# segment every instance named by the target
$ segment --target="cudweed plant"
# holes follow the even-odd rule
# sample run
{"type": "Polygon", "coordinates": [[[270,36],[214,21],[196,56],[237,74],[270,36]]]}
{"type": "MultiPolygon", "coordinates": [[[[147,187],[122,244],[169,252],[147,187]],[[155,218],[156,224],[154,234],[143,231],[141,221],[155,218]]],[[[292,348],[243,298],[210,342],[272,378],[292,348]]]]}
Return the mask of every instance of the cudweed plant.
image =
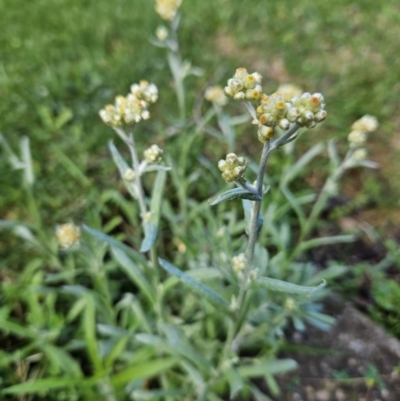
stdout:
{"type": "MultiPolygon", "coordinates": [[[[272,394],[280,393],[273,375],[296,368],[294,359],[275,359],[286,328],[305,329],[305,321],[326,330],[334,320],[321,312],[320,299],[326,295],[325,281],[346,272],[345,266],[333,264],[321,271],[305,255],[308,250],[329,244],[353,241],[353,236],[339,235],[314,239],[310,238],[329,199],[337,192],[340,179],[348,169],[362,166],[377,167],[366,159],[365,143],[367,135],[378,127],[373,116],[365,116],[354,123],[348,136],[349,148],[344,158],[340,158],[334,140],[327,147],[330,163],[329,175],[319,194],[294,194],[290,188],[291,184],[326,147],[321,144],[314,145],[298,158],[295,157],[295,140],[327,118],[322,94],[303,93],[298,87],[287,86],[270,95],[264,93],[260,74],[239,67],[224,87],[209,87],[204,95],[212,107],[196,121],[192,136],[208,132],[226,144],[229,153],[217,163],[223,181],[236,188],[225,190],[208,203],[219,206],[215,213],[207,203],[188,202],[184,180],[185,158],[171,167],[163,164],[164,152],[157,144],[151,144],[141,153],[138,146],[138,127],[150,118],[149,107],[159,99],[156,85],[144,80],[132,85],[128,95],[116,97],[114,104],[107,105],[99,113],[104,123],[111,127],[124,144],[129,155],[129,163],[111,141],[109,149],[128,193],[138,205],[139,219],[131,215],[132,230],[142,233],[139,252],[128,245],[129,237],[123,241],[109,234],[122,220],[117,217],[100,231],[91,227],[101,225],[97,218],[81,228],[69,222],[56,228],[51,251],[52,263],[58,270],[47,275],[37,273],[26,301],[32,325],[29,329],[15,323],[9,309],[1,309],[0,326],[30,343],[11,361],[21,359],[28,368],[33,354],[44,360],[42,368],[35,370],[35,379],[8,387],[3,394],[48,393],[69,399],[101,397],[108,400],[218,400],[240,396],[246,399],[269,400],[252,379],[259,377],[264,378],[272,394]],[[249,118],[230,119],[225,109],[229,98],[243,103],[254,125],[254,140],[260,143],[260,162],[256,164],[235,153],[234,125],[249,118]],[[172,255],[162,228],[163,218],[176,227],[184,221],[200,244],[192,244],[185,238],[177,244],[179,255],[172,255]],[[269,175],[267,169],[271,154],[282,147],[287,153],[279,178],[269,175]],[[179,194],[181,206],[179,219],[174,217],[169,188],[165,189],[168,170],[179,194]],[[75,341],[60,347],[63,326],[75,334],[75,341]],[[46,330],[45,310],[56,316],[57,330],[46,330]],[[240,218],[235,208],[225,210],[235,199],[242,202],[244,219],[240,218]],[[67,310],[63,313],[56,308],[59,300],[68,300],[67,310]],[[293,215],[297,218],[298,234],[294,236],[293,215]],[[217,116],[217,129],[209,125],[213,116],[217,116]],[[117,283],[110,278],[122,273],[124,278],[117,283]],[[150,190],[143,183],[148,179],[154,183],[150,190]],[[60,258],[54,248],[55,239],[58,243],[60,258]],[[207,252],[202,251],[200,243],[207,243],[207,252]],[[66,272],[59,269],[63,262],[67,265],[66,272]],[[79,363],[70,353],[79,353],[79,363]],[[45,334],[36,342],[37,333],[45,334]],[[156,172],[155,180],[148,176],[156,172]],[[201,240],[207,234],[209,241],[201,240]]],[[[175,86],[182,125],[187,124],[183,81],[191,67],[181,61],[177,37],[180,0],[156,0],[156,11],[171,26],[157,28],[155,44],[166,48],[175,86]]],[[[15,168],[28,165],[10,153],[15,168]]],[[[185,136],[184,157],[194,138],[185,136]]],[[[130,203],[121,203],[128,215],[132,210],[130,203]]],[[[25,179],[30,182],[31,176],[27,170],[25,179]]]]}

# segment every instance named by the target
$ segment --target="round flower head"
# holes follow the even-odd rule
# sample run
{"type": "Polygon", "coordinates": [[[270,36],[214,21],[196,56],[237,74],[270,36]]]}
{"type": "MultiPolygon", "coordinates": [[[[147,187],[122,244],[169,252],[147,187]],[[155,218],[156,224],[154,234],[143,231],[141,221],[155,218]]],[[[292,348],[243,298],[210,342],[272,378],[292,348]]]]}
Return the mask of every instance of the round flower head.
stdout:
{"type": "Polygon", "coordinates": [[[133,181],[136,177],[136,174],[134,170],[130,168],[129,168],[124,172],[123,177],[124,179],[129,182],[133,181]]]}
{"type": "Polygon", "coordinates": [[[56,228],[56,237],[60,247],[63,249],[67,249],[78,243],[81,235],[81,231],[79,227],[74,225],[73,223],[65,223],[67,224],[58,225],[56,228]]]}
{"type": "Polygon", "coordinates": [[[211,86],[206,89],[205,94],[205,99],[220,106],[223,106],[227,104],[228,100],[224,93],[224,90],[219,86],[211,86]]]}
{"type": "Polygon", "coordinates": [[[244,253],[242,253],[238,255],[233,257],[232,260],[232,269],[238,274],[242,273],[245,270],[246,266],[246,258],[244,253]]]}
{"type": "Polygon", "coordinates": [[[174,17],[175,17],[176,13],[182,2],[182,0],[156,0],[155,11],[165,20],[171,21],[174,17]]]}
{"type": "Polygon", "coordinates": [[[158,26],[156,30],[156,37],[162,42],[164,42],[167,38],[169,33],[168,32],[167,28],[164,26],[158,26]]]}
{"type": "Polygon", "coordinates": [[[296,122],[298,125],[307,127],[308,128],[312,128],[316,126],[316,124],[322,121],[326,118],[327,114],[324,109],[325,105],[323,96],[319,93],[311,94],[307,92],[299,96],[294,96],[291,100],[287,105],[288,106],[287,117],[290,122],[296,122]]]}
{"type": "Polygon", "coordinates": [[[114,128],[116,128],[122,125],[122,118],[118,110],[115,106],[109,104],[99,111],[99,114],[104,123],[114,128]]]}
{"type": "Polygon", "coordinates": [[[258,140],[262,143],[266,143],[273,137],[274,133],[275,133],[274,128],[265,126],[260,124],[257,132],[258,140]]]}
{"type": "Polygon", "coordinates": [[[257,72],[249,74],[245,68],[238,68],[232,78],[228,80],[227,85],[224,89],[225,94],[229,97],[231,97],[235,100],[241,101],[243,100],[256,101],[261,98],[262,89],[261,84],[262,76],[257,72]]]}
{"type": "Polygon", "coordinates": [[[151,163],[155,163],[161,161],[163,152],[164,151],[155,144],[153,144],[153,145],[144,151],[144,157],[147,162],[151,163]]]}
{"type": "Polygon", "coordinates": [[[130,90],[131,88],[131,93],[137,98],[148,103],[154,103],[157,101],[158,97],[158,90],[155,84],[150,83],[146,80],[142,80],[138,83],[140,84],[135,84],[131,85],[130,90]]]}
{"type": "Polygon", "coordinates": [[[150,118],[150,114],[148,110],[148,105],[155,102],[158,97],[158,91],[155,85],[147,82],[146,80],[142,80],[139,84],[133,84],[131,87],[131,92],[126,97],[122,96],[117,96],[114,105],[108,105],[103,109],[99,111],[99,115],[106,124],[114,128],[117,128],[121,126],[124,121],[127,124],[138,123],[141,119],[146,120],[150,118]]]}
{"type": "Polygon", "coordinates": [[[283,97],[284,96],[277,92],[269,96],[264,94],[262,95],[260,104],[257,108],[257,115],[259,123],[264,126],[271,127],[279,126],[283,129],[287,129],[289,127],[290,123],[286,117],[287,109],[287,105],[283,97]]]}
{"type": "Polygon", "coordinates": [[[146,120],[150,118],[150,114],[147,109],[147,104],[144,100],[139,100],[137,97],[130,93],[126,98],[125,111],[124,116],[124,120],[127,124],[138,123],[141,119],[146,120]]]}
{"type": "Polygon", "coordinates": [[[355,161],[361,161],[365,160],[367,156],[367,152],[366,149],[362,148],[355,150],[352,156],[355,161]]]}
{"type": "Polygon", "coordinates": [[[356,147],[363,146],[366,141],[366,132],[354,130],[350,132],[348,136],[348,140],[351,146],[356,147]]]}
{"type": "Polygon", "coordinates": [[[229,153],[224,160],[220,160],[218,164],[218,168],[222,173],[222,178],[227,182],[232,182],[239,179],[243,177],[244,174],[247,167],[245,161],[243,157],[239,157],[234,153],[229,153]]]}
{"type": "Polygon", "coordinates": [[[376,118],[376,117],[369,115],[364,115],[362,118],[353,123],[352,127],[352,130],[357,131],[365,132],[367,133],[372,132],[376,130],[378,126],[378,122],[376,118]]]}

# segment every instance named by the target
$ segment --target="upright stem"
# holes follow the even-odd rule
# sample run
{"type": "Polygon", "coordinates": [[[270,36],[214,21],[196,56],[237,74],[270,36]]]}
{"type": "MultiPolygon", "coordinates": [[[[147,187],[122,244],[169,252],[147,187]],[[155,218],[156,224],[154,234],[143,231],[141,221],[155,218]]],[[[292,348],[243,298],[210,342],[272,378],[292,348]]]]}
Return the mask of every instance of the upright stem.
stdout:
{"type": "Polygon", "coordinates": [[[137,153],[136,148],[133,132],[130,132],[128,139],[129,139],[126,143],[128,146],[130,151],[133,164],[134,170],[136,174],[135,180],[139,204],[142,218],[144,218],[147,212],[144,193],[141,181],[139,166],[139,161],[137,153]]]}
{"type": "MultiPolygon", "coordinates": [[[[258,221],[261,208],[261,201],[252,201],[252,208],[249,235],[249,240],[246,252],[246,268],[239,292],[237,303],[237,316],[234,324],[232,324],[229,330],[223,353],[223,357],[221,362],[225,361],[230,351],[241,322],[240,316],[243,308],[248,287],[249,278],[254,254],[255,245],[257,241],[258,233],[258,221]]],[[[257,176],[257,191],[258,195],[263,196],[263,181],[265,173],[265,170],[269,155],[272,150],[270,147],[270,141],[264,144],[257,176]]]]}
{"type": "MultiPolygon", "coordinates": [[[[251,268],[255,246],[257,240],[258,234],[258,225],[259,215],[261,208],[261,201],[253,201],[252,204],[251,220],[250,225],[249,240],[246,252],[247,267],[245,277],[246,275],[246,282],[251,268]]],[[[263,197],[263,182],[265,171],[266,166],[270,152],[270,140],[264,144],[260,162],[257,177],[257,191],[259,196],[263,197]]]]}
{"type": "Polygon", "coordinates": [[[174,80],[180,115],[180,118],[182,122],[186,120],[185,99],[185,93],[183,85],[183,71],[182,60],[180,55],[178,38],[177,37],[177,32],[173,25],[171,21],[171,29],[172,39],[174,43],[173,46],[169,46],[170,50],[168,56],[168,61],[174,80]]]}

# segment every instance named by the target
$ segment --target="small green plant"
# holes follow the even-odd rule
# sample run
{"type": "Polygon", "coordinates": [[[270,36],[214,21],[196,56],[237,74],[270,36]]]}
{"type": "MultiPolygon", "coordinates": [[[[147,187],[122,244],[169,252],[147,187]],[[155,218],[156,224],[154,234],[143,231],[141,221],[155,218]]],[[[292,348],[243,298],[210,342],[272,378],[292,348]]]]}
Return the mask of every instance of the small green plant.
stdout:
{"type": "MultiPolygon", "coordinates": [[[[8,369],[16,363],[24,367],[4,378],[4,395],[33,393],[49,399],[92,399],[99,396],[111,401],[128,399],[207,400],[241,397],[268,401],[253,379],[262,377],[273,395],[280,393],[274,375],[296,368],[295,360],[276,358],[286,329],[304,330],[306,322],[326,330],[335,320],[323,313],[320,301],[327,293],[326,281],[346,272],[346,267],[335,263],[320,271],[307,256],[307,250],[325,245],[352,241],[354,236],[342,235],[311,238],[330,197],[337,192],[340,179],[347,169],[361,166],[374,167],[367,159],[363,146],[367,134],[376,128],[376,120],[368,115],[355,123],[349,136],[350,147],[344,158],[340,158],[334,141],[313,146],[298,157],[294,141],[327,118],[323,95],[281,90],[268,96],[263,92],[261,75],[239,67],[224,89],[213,87],[206,89],[205,98],[212,103],[210,109],[194,121],[188,120],[184,81],[189,72],[201,73],[181,60],[177,37],[180,1],[158,0],[157,12],[170,23],[170,30],[159,27],[155,44],[166,48],[175,86],[180,120],[177,136],[181,139],[178,149],[169,153],[153,143],[141,153],[140,127],[150,116],[149,107],[158,100],[158,87],[144,80],[132,85],[128,96],[117,96],[114,104],[105,106],[100,112],[101,119],[112,128],[125,146],[125,152],[111,141],[108,146],[126,193],[135,201],[113,194],[125,216],[113,216],[103,225],[99,215],[90,210],[82,228],[70,223],[59,225],[54,236],[37,221],[32,228],[18,222],[2,221],[0,225],[8,227],[32,243],[32,248],[39,254],[26,269],[19,285],[8,283],[3,289],[8,304],[0,309],[0,329],[5,338],[16,338],[20,349],[2,355],[1,366],[8,369]],[[237,188],[222,190],[209,201],[189,198],[189,185],[198,181],[201,174],[187,177],[191,165],[188,160],[193,143],[205,132],[212,133],[229,152],[216,167],[200,158],[209,173],[217,177],[218,169],[227,184],[234,183],[237,188]],[[253,138],[261,143],[260,162],[255,163],[235,154],[235,125],[246,120],[230,118],[224,108],[228,102],[226,96],[244,104],[257,131],[253,138]],[[310,163],[327,148],[330,164],[329,174],[319,194],[306,190],[296,194],[292,188],[294,182],[305,174],[310,163]],[[281,171],[270,175],[267,169],[271,154],[281,148],[285,151],[281,171]],[[235,200],[241,200],[243,210],[238,210],[235,200]],[[23,310],[20,322],[14,315],[23,310]],[[211,126],[216,116],[217,128],[211,126]],[[173,157],[181,152],[178,162],[173,157]],[[166,181],[169,173],[173,184],[166,181]]],[[[27,183],[31,183],[28,160],[20,161],[7,147],[14,168],[24,168],[27,183]]]]}

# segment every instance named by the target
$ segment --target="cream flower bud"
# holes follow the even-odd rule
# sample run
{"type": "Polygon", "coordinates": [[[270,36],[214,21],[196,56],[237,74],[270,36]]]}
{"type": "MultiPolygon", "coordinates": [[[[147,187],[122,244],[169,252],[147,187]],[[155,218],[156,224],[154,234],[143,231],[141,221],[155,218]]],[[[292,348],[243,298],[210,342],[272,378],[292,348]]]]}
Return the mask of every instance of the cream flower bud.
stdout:
{"type": "Polygon", "coordinates": [[[241,273],[245,270],[246,266],[246,258],[244,253],[242,253],[238,255],[233,257],[232,260],[232,269],[237,273],[241,273]]]}
{"type": "Polygon", "coordinates": [[[156,0],[155,11],[165,20],[172,21],[176,14],[178,9],[180,6],[182,2],[182,0],[156,0]]]}
{"type": "Polygon", "coordinates": [[[248,89],[252,89],[255,88],[256,84],[257,84],[256,79],[252,74],[250,74],[243,78],[243,84],[244,88],[248,89]]]}
{"type": "Polygon", "coordinates": [[[236,79],[242,80],[246,78],[248,74],[248,72],[246,68],[240,67],[241,68],[237,68],[235,72],[234,77],[236,79]]]}
{"type": "Polygon", "coordinates": [[[218,163],[218,167],[222,174],[222,178],[227,182],[231,182],[236,180],[242,178],[247,167],[245,161],[243,157],[237,157],[237,155],[233,153],[229,153],[224,160],[220,160],[218,163]]]}
{"type": "Polygon", "coordinates": [[[161,161],[163,152],[164,151],[155,144],[153,144],[153,145],[144,151],[144,157],[147,162],[151,163],[155,163],[161,161]]]}
{"type": "Polygon", "coordinates": [[[270,96],[262,95],[260,104],[257,108],[257,113],[258,119],[260,124],[265,125],[272,128],[280,124],[281,120],[285,120],[281,124],[286,127],[288,119],[286,118],[287,110],[287,105],[282,95],[276,92],[270,96]]]}
{"type": "Polygon", "coordinates": [[[350,132],[348,136],[348,140],[352,146],[359,146],[364,144],[366,141],[366,132],[354,130],[350,132]]]}
{"type": "Polygon", "coordinates": [[[56,228],[56,236],[59,246],[63,249],[67,249],[78,243],[81,235],[81,231],[80,228],[72,223],[65,223],[67,224],[58,225],[56,228]]]}
{"type": "Polygon", "coordinates": [[[104,123],[114,128],[120,127],[122,123],[122,119],[121,115],[117,109],[117,108],[112,105],[106,105],[105,108],[100,110],[99,114],[104,123]]]}
{"type": "Polygon", "coordinates": [[[278,126],[283,129],[286,130],[289,128],[290,124],[289,120],[285,118],[284,118],[279,121],[278,126]]]}
{"type": "Polygon", "coordinates": [[[231,97],[235,100],[241,101],[245,100],[254,101],[258,100],[261,96],[262,91],[261,82],[262,77],[257,71],[251,74],[244,68],[238,68],[235,73],[233,77],[228,80],[227,85],[224,90],[225,94],[229,97],[231,97]]]}
{"type": "Polygon", "coordinates": [[[352,127],[351,127],[353,131],[371,132],[375,131],[378,127],[378,122],[376,118],[376,117],[369,115],[364,115],[362,118],[353,123],[352,127]]]}
{"type": "Polygon", "coordinates": [[[361,161],[365,160],[367,156],[367,152],[366,149],[362,148],[355,150],[352,156],[355,161],[361,161]]]}
{"type": "Polygon", "coordinates": [[[227,104],[228,100],[224,93],[224,90],[219,86],[212,86],[207,88],[205,92],[205,99],[220,106],[223,106],[227,104]]]}
{"type": "Polygon", "coordinates": [[[140,100],[144,101],[148,103],[154,103],[157,101],[158,97],[158,90],[155,84],[151,83],[150,83],[146,80],[142,80],[137,84],[132,84],[130,88],[133,95],[140,100]]]}
{"type": "Polygon", "coordinates": [[[293,311],[295,309],[296,305],[295,300],[292,298],[287,298],[285,302],[285,308],[289,310],[289,311],[293,311]]]}
{"type": "Polygon", "coordinates": [[[287,117],[289,121],[294,122],[301,126],[306,126],[307,128],[311,128],[315,127],[317,123],[323,121],[327,117],[327,113],[324,109],[325,105],[323,96],[319,93],[311,94],[307,92],[302,94],[301,96],[294,96],[290,101],[288,106],[288,110],[287,117]],[[294,117],[297,112],[298,116],[294,121],[294,117]]]}
{"type": "Polygon", "coordinates": [[[233,98],[235,99],[233,100],[236,100],[240,101],[245,100],[245,93],[243,92],[239,92],[235,94],[233,98]]]}
{"type": "Polygon", "coordinates": [[[162,42],[164,42],[167,38],[169,33],[166,27],[164,26],[158,26],[156,30],[156,37],[162,42]]]}
{"type": "Polygon", "coordinates": [[[259,125],[259,128],[257,133],[258,139],[259,141],[263,143],[267,143],[273,136],[275,132],[274,133],[274,128],[262,125],[259,125]]]}
{"type": "Polygon", "coordinates": [[[130,168],[128,168],[124,173],[123,177],[126,181],[130,182],[134,180],[136,176],[136,174],[134,170],[130,168]]]}

